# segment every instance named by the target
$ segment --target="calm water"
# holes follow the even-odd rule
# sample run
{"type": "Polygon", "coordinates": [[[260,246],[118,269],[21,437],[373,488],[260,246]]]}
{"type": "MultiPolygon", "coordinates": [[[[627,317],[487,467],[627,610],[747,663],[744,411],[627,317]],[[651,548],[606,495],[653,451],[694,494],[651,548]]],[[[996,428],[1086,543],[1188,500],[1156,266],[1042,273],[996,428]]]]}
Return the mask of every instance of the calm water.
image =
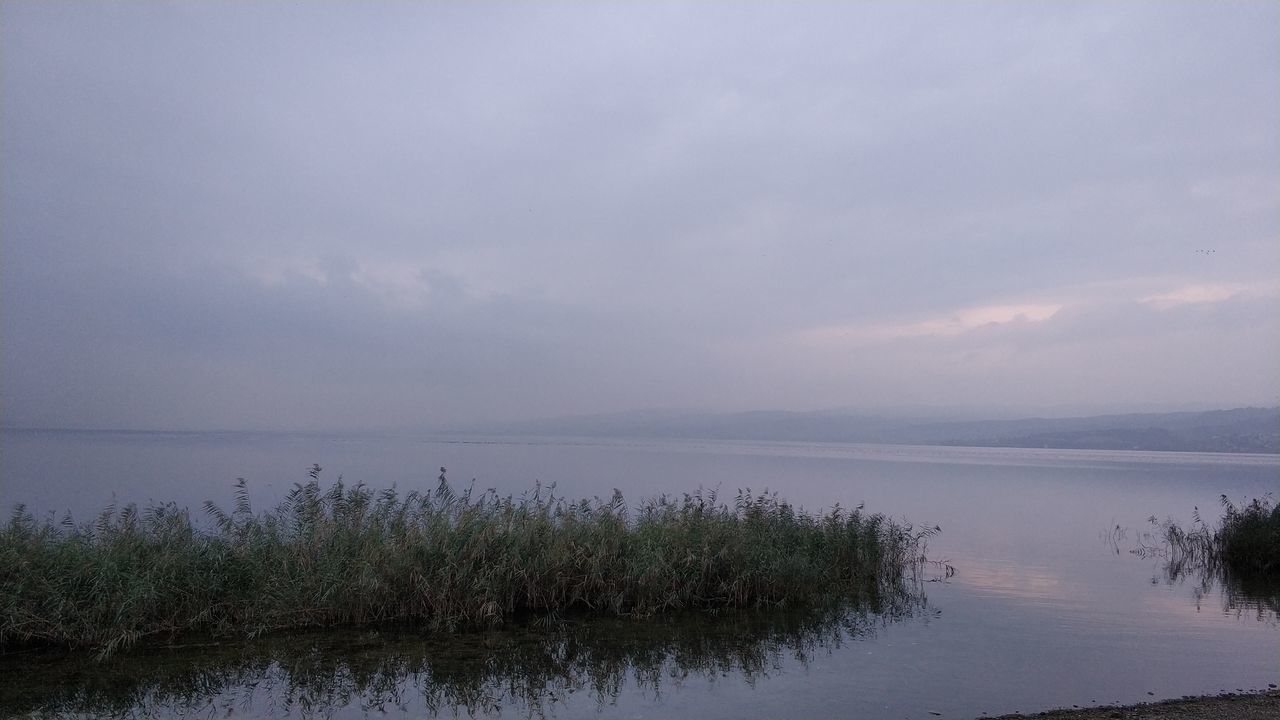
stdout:
{"type": "Polygon", "coordinates": [[[1165,578],[1159,559],[1142,560],[1128,552],[1152,515],[1190,522],[1193,507],[1215,518],[1221,493],[1240,500],[1280,490],[1280,458],[1270,456],[762,443],[476,438],[464,440],[244,434],[5,432],[0,435],[0,501],[86,519],[111,502],[175,500],[195,508],[207,498],[228,506],[235,477],[246,477],[255,503],[272,504],[318,462],[327,477],[409,489],[431,488],[442,465],[454,482],[519,494],[541,480],[569,497],[608,495],[616,486],[631,498],[717,487],[730,497],[738,488],[771,489],[810,509],[859,505],[922,525],[941,525],[928,553],[956,571],[930,570],[913,592],[887,608],[852,608],[846,613],[769,613],[635,623],[576,623],[572,627],[478,634],[457,640],[389,630],[271,639],[262,642],[167,650],[101,664],[49,657],[3,661],[5,712],[55,706],[139,714],[282,716],[303,711],[339,717],[391,714],[546,715],[558,717],[882,717],[905,718],[963,717],[1266,687],[1280,681],[1280,632],[1273,609],[1165,578]],[[1130,528],[1116,546],[1111,529],[1130,528]]]}

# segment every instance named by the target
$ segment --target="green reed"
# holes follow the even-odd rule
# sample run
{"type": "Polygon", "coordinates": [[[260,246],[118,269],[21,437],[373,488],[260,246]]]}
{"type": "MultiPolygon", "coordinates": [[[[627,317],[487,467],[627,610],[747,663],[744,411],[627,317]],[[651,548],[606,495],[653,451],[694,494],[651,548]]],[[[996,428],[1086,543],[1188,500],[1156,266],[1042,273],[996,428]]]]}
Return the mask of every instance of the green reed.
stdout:
{"type": "Polygon", "coordinates": [[[1160,522],[1150,517],[1154,532],[1141,535],[1138,545],[1132,552],[1143,557],[1162,558],[1164,578],[1171,583],[1194,581],[1197,600],[1210,595],[1219,585],[1223,591],[1224,612],[1256,612],[1259,618],[1273,623],[1280,614],[1280,508],[1268,497],[1237,505],[1222,495],[1223,515],[1215,528],[1203,520],[1198,509],[1193,513],[1194,524],[1188,529],[1171,520],[1160,522]]]}
{"type": "Polygon", "coordinates": [[[1229,502],[1224,495],[1223,502],[1225,513],[1215,537],[1220,546],[1224,562],[1236,573],[1268,577],[1274,580],[1280,580],[1280,505],[1273,504],[1269,498],[1257,499],[1238,507],[1229,502]]]}
{"type": "Polygon", "coordinates": [[[1248,578],[1280,580],[1280,505],[1274,505],[1270,498],[1255,499],[1238,506],[1223,494],[1221,500],[1223,515],[1217,527],[1210,527],[1200,516],[1198,508],[1194,515],[1194,525],[1188,530],[1168,520],[1160,526],[1161,534],[1168,545],[1172,564],[1220,569],[1231,574],[1248,578]]]}
{"type": "Polygon", "coordinates": [[[206,501],[207,527],[193,523],[189,511],[171,504],[107,509],[93,523],[39,521],[19,506],[0,534],[0,650],[33,644],[94,648],[105,656],[145,638],[195,632],[247,638],[282,629],[407,622],[435,630],[492,627],[528,613],[543,616],[578,610],[618,616],[645,616],[677,610],[796,605],[885,591],[918,565],[932,528],[919,531],[877,515],[837,507],[821,516],[803,512],[771,493],[739,492],[731,505],[718,500],[715,491],[649,499],[631,509],[617,490],[610,499],[569,501],[540,486],[520,497],[453,490],[442,473],[434,492],[399,494],[394,489],[376,492],[360,484],[321,487],[318,465],[275,509],[255,514],[241,479],[231,511],[206,501]]]}

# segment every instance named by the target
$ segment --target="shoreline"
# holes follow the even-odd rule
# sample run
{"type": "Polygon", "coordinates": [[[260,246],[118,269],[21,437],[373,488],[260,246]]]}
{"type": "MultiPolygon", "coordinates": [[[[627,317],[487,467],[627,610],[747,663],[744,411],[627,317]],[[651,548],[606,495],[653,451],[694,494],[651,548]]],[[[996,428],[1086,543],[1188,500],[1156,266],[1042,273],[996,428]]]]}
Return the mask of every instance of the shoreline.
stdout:
{"type": "Polygon", "coordinates": [[[1082,708],[1060,709],[1029,713],[1017,713],[994,716],[983,715],[976,720],[1017,720],[1027,718],[1040,718],[1044,720],[1245,720],[1280,720],[1280,691],[1273,689],[1257,692],[1229,693],[1181,698],[1126,705],[1110,705],[1082,708]]]}

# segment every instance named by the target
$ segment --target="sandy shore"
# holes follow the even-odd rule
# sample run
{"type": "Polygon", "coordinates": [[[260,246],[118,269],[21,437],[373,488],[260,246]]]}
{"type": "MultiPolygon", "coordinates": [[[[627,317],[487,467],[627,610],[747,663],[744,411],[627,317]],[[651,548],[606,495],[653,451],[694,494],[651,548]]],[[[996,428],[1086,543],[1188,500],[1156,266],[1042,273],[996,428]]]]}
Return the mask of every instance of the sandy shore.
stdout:
{"type": "Polygon", "coordinates": [[[1255,694],[1231,694],[1172,700],[1124,706],[1105,706],[1082,709],[1058,710],[1028,714],[1013,714],[996,717],[985,716],[979,720],[1013,720],[1019,718],[1040,718],[1046,720],[1146,720],[1280,720],[1280,691],[1273,690],[1265,693],[1255,694]]]}

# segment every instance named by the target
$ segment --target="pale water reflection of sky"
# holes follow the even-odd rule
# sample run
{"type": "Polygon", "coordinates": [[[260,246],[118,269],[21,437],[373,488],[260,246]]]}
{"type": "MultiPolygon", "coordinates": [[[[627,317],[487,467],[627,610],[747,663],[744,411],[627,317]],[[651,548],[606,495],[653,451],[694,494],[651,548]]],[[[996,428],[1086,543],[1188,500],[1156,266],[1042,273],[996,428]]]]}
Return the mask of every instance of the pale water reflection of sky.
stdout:
{"type": "Polygon", "coordinates": [[[17,1],[0,4],[0,330],[0,403],[6,425],[145,428],[406,428],[646,407],[718,410],[915,407],[1097,410],[1280,403],[1274,360],[1280,352],[1280,43],[1276,3],[780,3],[776,4],[54,3],[17,1]]]}

